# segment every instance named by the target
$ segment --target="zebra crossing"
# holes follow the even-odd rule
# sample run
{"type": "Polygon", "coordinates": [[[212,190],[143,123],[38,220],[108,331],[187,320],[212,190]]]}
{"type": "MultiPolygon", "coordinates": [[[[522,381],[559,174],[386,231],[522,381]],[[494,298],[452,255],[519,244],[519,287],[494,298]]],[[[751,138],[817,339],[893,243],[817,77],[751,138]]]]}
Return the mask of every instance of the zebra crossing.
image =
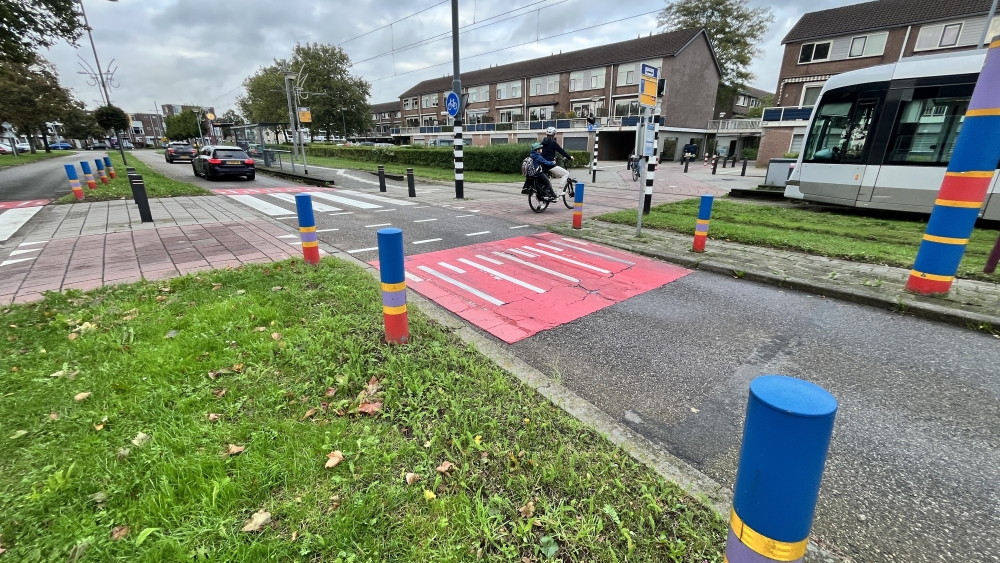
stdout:
{"type": "Polygon", "coordinates": [[[32,206],[28,207],[19,207],[7,209],[0,209],[0,243],[4,242],[16,234],[20,228],[24,226],[36,213],[43,208],[40,206],[32,206]]]}
{"type": "MultiPolygon", "coordinates": [[[[387,206],[397,206],[401,207],[418,205],[417,203],[349,190],[338,190],[336,191],[302,191],[312,197],[314,211],[321,213],[350,213],[349,209],[372,211],[383,209],[387,206]]],[[[266,190],[255,190],[255,194],[222,192],[221,194],[266,215],[277,218],[285,218],[295,216],[295,193],[283,192],[259,193],[266,190]]]]}

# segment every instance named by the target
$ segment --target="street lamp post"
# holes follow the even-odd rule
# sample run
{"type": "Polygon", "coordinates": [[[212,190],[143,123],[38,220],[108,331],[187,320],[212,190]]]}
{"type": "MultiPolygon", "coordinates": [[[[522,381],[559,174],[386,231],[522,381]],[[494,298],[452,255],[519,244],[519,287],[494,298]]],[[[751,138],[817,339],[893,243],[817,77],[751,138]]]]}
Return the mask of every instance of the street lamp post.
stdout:
{"type": "MultiPolygon", "coordinates": [[[[102,67],[101,67],[89,24],[85,10],[83,0],[77,0],[80,6],[85,25],[97,68],[98,80],[103,92],[106,105],[110,106],[111,102],[107,84],[102,67]]],[[[123,148],[122,137],[119,131],[115,127],[114,132],[119,141],[118,146],[120,154],[123,160],[123,164],[127,167],[128,163],[123,148]]],[[[116,2],[119,0],[108,0],[112,2],[116,2]]]]}
{"type": "Polygon", "coordinates": [[[718,124],[717,129],[717,134],[715,140],[715,144],[714,151],[717,157],[719,154],[719,136],[721,133],[721,121],[725,116],[727,112],[720,112],[718,124]]]}

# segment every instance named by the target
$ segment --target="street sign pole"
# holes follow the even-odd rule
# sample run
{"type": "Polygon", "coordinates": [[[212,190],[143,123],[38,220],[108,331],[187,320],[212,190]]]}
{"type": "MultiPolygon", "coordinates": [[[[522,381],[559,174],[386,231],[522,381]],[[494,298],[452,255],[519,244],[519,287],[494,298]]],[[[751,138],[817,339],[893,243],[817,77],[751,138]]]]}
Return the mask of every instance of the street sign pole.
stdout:
{"type": "Polygon", "coordinates": [[[637,210],[637,224],[636,237],[641,236],[643,211],[646,206],[647,197],[651,198],[651,186],[646,186],[647,182],[649,163],[654,154],[654,148],[646,145],[656,142],[655,131],[652,135],[647,129],[647,124],[653,124],[653,109],[657,104],[657,90],[659,69],[650,65],[642,64],[639,97],[639,103],[643,110],[642,117],[636,131],[636,156],[639,160],[642,167],[637,210]]]}
{"type": "MultiPolygon", "coordinates": [[[[455,199],[464,199],[464,144],[462,132],[463,121],[461,117],[463,108],[462,99],[462,88],[460,74],[460,65],[458,0],[451,0],[453,57],[453,96],[459,100],[454,114],[450,102],[448,106],[449,113],[454,119],[454,154],[455,176],[455,199]]],[[[449,102],[453,98],[449,96],[449,102]]]]}
{"type": "Polygon", "coordinates": [[[640,161],[641,171],[641,175],[638,192],[637,225],[636,237],[641,236],[642,226],[642,218],[645,199],[645,190],[647,170],[646,162],[648,157],[645,156],[646,134],[646,124],[649,119],[649,108],[643,108],[643,115],[637,129],[637,138],[640,138],[638,143],[639,147],[636,156],[640,161]]]}

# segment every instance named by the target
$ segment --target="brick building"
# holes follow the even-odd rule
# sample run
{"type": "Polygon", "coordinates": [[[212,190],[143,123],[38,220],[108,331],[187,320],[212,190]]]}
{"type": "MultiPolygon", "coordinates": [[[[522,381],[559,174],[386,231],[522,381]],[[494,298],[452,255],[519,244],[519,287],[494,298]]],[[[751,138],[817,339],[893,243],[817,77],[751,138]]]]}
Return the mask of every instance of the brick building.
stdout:
{"type": "MultiPolygon", "coordinates": [[[[557,126],[561,143],[569,149],[586,150],[590,142],[585,117],[592,114],[601,118],[600,160],[625,160],[634,145],[636,127],[641,113],[638,98],[641,64],[659,67],[662,84],[660,141],[664,160],[679,159],[683,145],[692,139],[704,146],[721,74],[710,40],[702,29],[689,29],[661,34],[462,73],[463,90],[470,96],[464,117],[466,142],[476,146],[534,142],[543,136],[545,127],[557,126]]],[[[401,115],[401,125],[390,131],[397,142],[417,144],[450,144],[453,123],[444,108],[444,98],[451,89],[452,76],[446,76],[421,82],[400,95],[397,108],[401,115]]]]}
{"type": "Polygon", "coordinates": [[[391,129],[402,127],[402,115],[399,101],[375,104],[371,104],[372,122],[371,128],[364,136],[370,140],[386,141],[391,142],[391,129]]]}
{"type": "MultiPolygon", "coordinates": [[[[826,80],[839,73],[895,62],[907,57],[975,49],[985,26],[991,0],[878,0],[805,14],[783,39],[784,53],[775,94],[775,107],[765,109],[763,116],[763,131],[758,162],[766,163],[768,159],[799,151],[806,132],[806,126],[826,80]]],[[[988,37],[1000,34],[1000,18],[994,17],[988,37]]]]}
{"type": "Polygon", "coordinates": [[[130,126],[125,135],[135,147],[157,146],[161,145],[159,139],[165,136],[165,128],[162,116],[158,114],[142,113],[129,113],[130,126]]]}

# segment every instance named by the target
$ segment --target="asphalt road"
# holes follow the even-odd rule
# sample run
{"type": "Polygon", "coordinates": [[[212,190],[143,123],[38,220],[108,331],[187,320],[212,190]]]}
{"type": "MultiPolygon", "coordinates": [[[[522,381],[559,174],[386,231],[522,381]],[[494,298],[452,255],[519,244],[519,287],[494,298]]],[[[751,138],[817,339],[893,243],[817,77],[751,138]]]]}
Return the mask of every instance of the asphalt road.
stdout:
{"type": "MultiPolygon", "coordinates": [[[[599,408],[728,487],[734,481],[749,383],[757,375],[776,373],[808,379],[830,390],[841,403],[814,528],[814,537],[860,562],[897,563],[1000,561],[1000,375],[1000,341],[988,335],[876,309],[703,272],[695,272],[673,283],[518,342],[512,348],[519,356],[595,404],[599,408]]],[[[417,197],[415,206],[370,200],[382,206],[373,210],[353,208],[314,198],[343,210],[316,213],[320,239],[367,261],[377,258],[375,231],[389,225],[403,228],[408,255],[540,232],[535,228],[475,213],[475,201],[426,206],[417,197]]],[[[258,174],[256,182],[210,182],[192,176],[188,165],[158,162],[148,161],[172,176],[210,188],[287,187],[286,182],[258,174]]],[[[354,178],[338,176],[337,186],[412,203],[399,188],[382,195],[358,172],[354,178]]],[[[547,213],[571,213],[555,205],[547,213]]]]}
{"type": "Polygon", "coordinates": [[[79,167],[79,161],[84,160],[92,161],[96,158],[106,156],[106,152],[76,151],[66,151],[66,156],[0,169],[0,201],[15,201],[55,199],[71,192],[64,165],[72,163],[79,167]]]}

